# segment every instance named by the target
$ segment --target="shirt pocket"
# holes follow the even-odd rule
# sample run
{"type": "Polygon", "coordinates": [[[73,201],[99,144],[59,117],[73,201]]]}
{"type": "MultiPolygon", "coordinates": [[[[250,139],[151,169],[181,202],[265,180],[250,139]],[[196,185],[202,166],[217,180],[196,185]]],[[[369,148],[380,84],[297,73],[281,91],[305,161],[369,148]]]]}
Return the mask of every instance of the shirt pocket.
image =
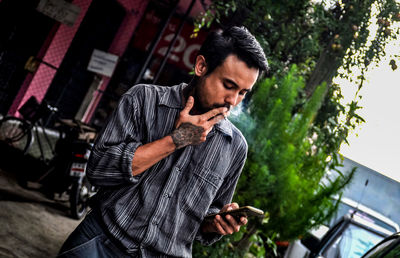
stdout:
{"type": "Polygon", "coordinates": [[[199,166],[190,171],[194,171],[189,174],[187,179],[183,186],[180,196],[180,208],[183,213],[190,216],[195,218],[196,220],[201,221],[203,217],[212,203],[214,199],[217,192],[221,185],[223,180],[216,172],[204,167],[199,166]]]}

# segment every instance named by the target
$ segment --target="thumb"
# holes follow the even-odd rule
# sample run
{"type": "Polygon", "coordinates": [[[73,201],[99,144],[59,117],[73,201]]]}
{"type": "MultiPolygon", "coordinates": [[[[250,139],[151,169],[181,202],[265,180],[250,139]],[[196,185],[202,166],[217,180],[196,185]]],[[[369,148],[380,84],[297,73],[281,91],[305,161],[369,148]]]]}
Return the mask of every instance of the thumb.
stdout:
{"type": "Polygon", "coordinates": [[[239,207],[238,203],[234,202],[235,203],[231,203],[229,208],[230,210],[234,209],[238,209],[239,207]]]}
{"type": "Polygon", "coordinates": [[[189,96],[186,103],[185,108],[181,111],[187,114],[189,114],[190,110],[193,108],[194,104],[194,98],[191,96],[189,96]]]}

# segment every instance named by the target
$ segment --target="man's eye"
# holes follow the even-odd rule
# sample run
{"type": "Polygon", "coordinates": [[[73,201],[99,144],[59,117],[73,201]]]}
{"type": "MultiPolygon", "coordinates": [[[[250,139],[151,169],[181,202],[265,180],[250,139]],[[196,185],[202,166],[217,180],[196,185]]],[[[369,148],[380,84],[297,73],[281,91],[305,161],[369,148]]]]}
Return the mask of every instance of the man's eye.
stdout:
{"type": "Polygon", "coordinates": [[[244,92],[241,92],[238,94],[243,96],[246,95],[247,91],[242,91],[244,92]]]}
{"type": "Polygon", "coordinates": [[[225,84],[223,84],[226,89],[230,89],[234,88],[230,86],[224,83],[225,84]]]}

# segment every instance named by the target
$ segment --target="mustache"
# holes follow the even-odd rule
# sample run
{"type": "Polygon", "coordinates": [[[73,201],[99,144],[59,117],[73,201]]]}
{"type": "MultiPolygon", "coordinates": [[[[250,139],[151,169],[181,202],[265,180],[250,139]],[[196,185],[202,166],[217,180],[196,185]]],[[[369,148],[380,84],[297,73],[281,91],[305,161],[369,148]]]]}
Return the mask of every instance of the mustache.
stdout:
{"type": "Polygon", "coordinates": [[[231,105],[229,104],[216,104],[214,105],[213,105],[211,109],[219,108],[222,107],[226,107],[228,110],[229,112],[231,108],[231,105]]]}

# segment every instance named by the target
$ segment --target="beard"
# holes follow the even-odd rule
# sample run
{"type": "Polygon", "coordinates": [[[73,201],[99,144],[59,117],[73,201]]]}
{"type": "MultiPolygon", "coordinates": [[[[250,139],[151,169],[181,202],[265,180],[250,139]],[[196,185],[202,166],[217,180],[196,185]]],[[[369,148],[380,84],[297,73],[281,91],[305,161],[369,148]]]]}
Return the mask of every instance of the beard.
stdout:
{"type": "Polygon", "coordinates": [[[200,77],[195,77],[192,82],[194,87],[193,98],[194,96],[194,109],[195,109],[197,113],[201,113],[202,114],[207,112],[213,109],[223,107],[227,107],[229,111],[231,107],[229,104],[225,103],[219,104],[221,103],[213,103],[210,105],[206,105],[205,100],[206,96],[203,94],[201,90],[204,82],[204,77],[198,78],[200,77]]]}

